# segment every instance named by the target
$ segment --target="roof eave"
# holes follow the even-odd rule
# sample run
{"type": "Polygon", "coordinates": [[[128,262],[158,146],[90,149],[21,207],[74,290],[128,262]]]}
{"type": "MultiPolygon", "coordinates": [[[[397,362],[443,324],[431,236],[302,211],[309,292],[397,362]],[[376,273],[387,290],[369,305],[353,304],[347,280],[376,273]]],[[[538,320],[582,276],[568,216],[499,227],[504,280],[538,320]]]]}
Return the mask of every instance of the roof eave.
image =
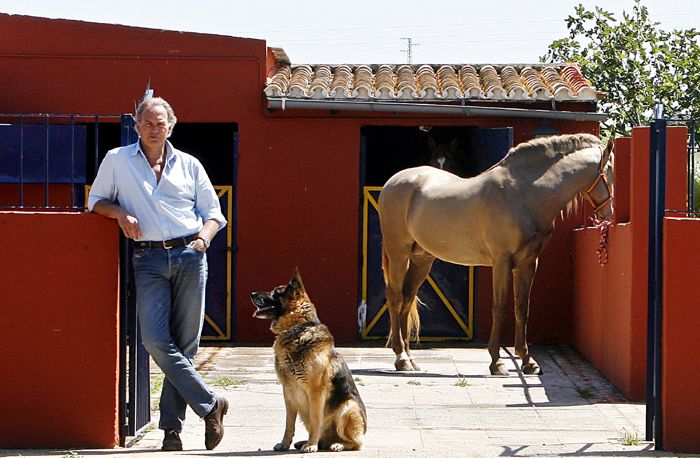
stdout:
{"type": "Polygon", "coordinates": [[[457,105],[447,105],[423,103],[393,102],[349,101],[290,99],[283,97],[268,97],[268,109],[297,110],[305,110],[362,111],[388,113],[438,114],[460,115],[466,117],[508,117],[549,119],[604,122],[608,119],[607,114],[596,112],[583,112],[501,107],[492,107],[457,105]]]}

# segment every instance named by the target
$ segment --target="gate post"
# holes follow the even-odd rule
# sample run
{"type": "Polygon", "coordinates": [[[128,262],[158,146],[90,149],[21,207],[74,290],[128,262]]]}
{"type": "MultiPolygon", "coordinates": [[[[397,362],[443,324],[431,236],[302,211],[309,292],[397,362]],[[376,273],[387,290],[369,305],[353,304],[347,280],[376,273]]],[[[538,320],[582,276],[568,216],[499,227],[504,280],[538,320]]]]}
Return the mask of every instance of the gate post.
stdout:
{"type": "MultiPolygon", "coordinates": [[[[136,309],[136,299],[131,262],[131,243],[120,233],[120,313],[121,327],[120,378],[120,418],[121,430],[120,445],[124,446],[126,436],[135,436],[139,430],[150,422],[150,383],[149,356],[141,341],[140,331],[136,309]]],[[[121,145],[125,146],[134,143],[138,138],[133,127],[134,120],[131,114],[121,114],[121,145]]]]}
{"type": "Polygon", "coordinates": [[[667,121],[663,119],[656,119],[651,123],[650,136],[649,213],[648,288],[647,362],[646,441],[655,440],[655,447],[658,451],[663,449],[661,391],[662,378],[661,374],[662,326],[662,282],[663,278],[662,265],[662,231],[665,212],[666,150],[666,133],[667,121]]]}

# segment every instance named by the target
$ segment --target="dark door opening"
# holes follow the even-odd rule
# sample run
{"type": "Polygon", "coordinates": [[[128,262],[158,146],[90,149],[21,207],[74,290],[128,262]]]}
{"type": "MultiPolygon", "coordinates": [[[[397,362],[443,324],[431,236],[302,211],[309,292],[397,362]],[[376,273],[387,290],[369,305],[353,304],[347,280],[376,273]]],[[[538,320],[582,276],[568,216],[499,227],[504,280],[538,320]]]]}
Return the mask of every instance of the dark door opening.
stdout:
{"type": "Polygon", "coordinates": [[[196,157],[203,165],[219,196],[223,213],[228,221],[227,226],[218,233],[207,252],[209,271],[206,294],[206,313],[202,336],[203,345],[230,342],[234,341],[235,317],[232,300],[235,289],[235,237],[236,233],[235,222],[235,189],[237,168],[237,123],[177,123],[170,140],[175,147],[196,157]]]}
{"type": "Polygon", "coordinates": [[[453,146],[461,172],[459,175],[464,177],[475,176],[489,168],[501,159],[512,145],[512,128],[483,129],[475,126],[415,126],[411,127],[395,126],[368,126],[361,130],[364,145],[361,183],[366,186],[382,186],[394,173],[406,168],[429,164],[434,147],[446,147],[453,146]]]}

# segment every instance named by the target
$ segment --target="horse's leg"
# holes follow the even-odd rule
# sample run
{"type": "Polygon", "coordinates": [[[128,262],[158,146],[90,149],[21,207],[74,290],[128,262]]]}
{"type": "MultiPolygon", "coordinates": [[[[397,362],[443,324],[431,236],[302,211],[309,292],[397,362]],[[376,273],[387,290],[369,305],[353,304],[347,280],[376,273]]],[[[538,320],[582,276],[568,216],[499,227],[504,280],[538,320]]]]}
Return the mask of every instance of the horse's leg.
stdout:
{"type": "Polygon", "coordinates": [[[524,374],[540,374],[541,371],[537,363],[531,357],[528,351],[527,338],[527,322],[529,314],[529,304],[531,288],[534,277],[537,267],[537,258],[533,258],[520,263],[513,271],[514,299],[514,306],[516,322],[515,327],[515,353],[521,358],[521,367],[524,374]]]}
{"type": "Polygon", "coordinates": [[[432,266],[435,257],[426,252],[415,244],[410,260],[409,268],[404,279],[403,292],[404,301],[401,313],[401,320],[400,324],[404,341],[404,347],[414,371],[417,371],[421,369],[412,357],[410,350],[410,336],[413,331],[418,336],[420,328],[420,322],[417,307],[417,291],[425,280],[432,266]]]}
{"type": "Polygon", "coordinates": [[[504,364],[500,358],[500,336],[502,324],[505,316],[506,303],[508,298],[508,291],[511,283],[512,275],[512,261],[509,255],[498,257],[494,262],[492,272],[493,297],[492,314],[492,326],[490,338],[488,344],[488,350],[492,359],[491,364],[489,368],[492,375],[508,376],[508,372],[504,364]]]}
{"type": "Polygon", "coordinates": [[[387,306],[390,316],[390,339],[391,347],[396,356],[395,367],[397,371],[409,371],[413,369],[405,348],[400,325],[400,316],[404,301],[403,296],[403,286],[404,280],[408,266],[409,258],[408,256],[409,250],[404,254],[399,250],[388,250],[384,244],[383,251],[383,266],[386,284],[386,292],[387,306]]]}

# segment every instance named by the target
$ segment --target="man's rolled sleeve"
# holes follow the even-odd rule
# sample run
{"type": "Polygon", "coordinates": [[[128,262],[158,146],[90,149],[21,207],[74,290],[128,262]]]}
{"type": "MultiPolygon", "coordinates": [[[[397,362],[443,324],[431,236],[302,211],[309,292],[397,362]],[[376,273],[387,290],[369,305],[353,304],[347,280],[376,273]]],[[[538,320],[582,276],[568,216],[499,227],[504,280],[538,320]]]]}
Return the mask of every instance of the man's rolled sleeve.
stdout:
{"type": "Polygon", "coordinates": [[[113,155],[110,151],[105,157],[100,165],[95,179],[90,190],[88,200],[88,210],[92,211],[94,206],[98,201],[106,199],[112,202],[116,201],[117,195],[114,177],[114,170],[113,155]]]}
{"type": "Polygon", "coordinates": [[[227,222],[222,212],[218,196],[205,170],[201,164],[197,164],[196,201],[196,209],[201,217],[203,222],[210,220],[215,220],[219,225],[219,230],[225,227],[227,222]]]}

